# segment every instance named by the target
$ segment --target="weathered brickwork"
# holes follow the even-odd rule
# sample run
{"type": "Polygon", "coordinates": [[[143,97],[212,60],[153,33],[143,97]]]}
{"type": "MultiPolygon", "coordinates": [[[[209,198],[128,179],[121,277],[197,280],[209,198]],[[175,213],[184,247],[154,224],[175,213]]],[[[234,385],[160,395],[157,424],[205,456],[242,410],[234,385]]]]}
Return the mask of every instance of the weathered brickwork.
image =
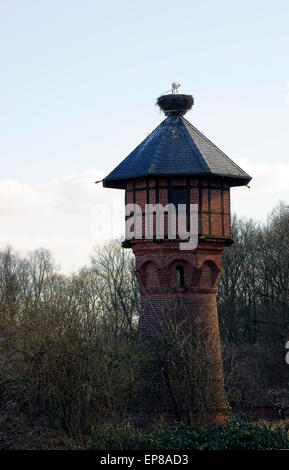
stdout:
{"type": "MultiPolygon", "coordinates": [[[[171,196],[171,188],[182,188],[186,193],[186,204],[198,204],[199,220],[199,245],[194,251],[179,250],[179,240],[156,239],[156,219],[155,214],[150,225],[151,239],[131,240],[130,245],[136,257],[136,272],[141,292],[142,312],[139,324],[139,332],[141,337],[154,347],[154,338],[166,334],[168,317],[181,327],[183,333],[195,346],[199,361],[203,358],[206,362],[206,371],[214,383],[215,387],[203,409],[192,409],[191,420],[210,423],[222,421],[229,408],[224,388],[222,362],[216,296],[217,285],[221,272],[221,259],[224,246],[231,243],[230,216],[230,187],[218,179],[208,181],[200,178],[182,178],[149,178],[137,180],[128,180],[126,188],[126,201],[138,203],[142,210],[142,227],[144,235],[145,223],[145,204],[154,204],[160,202],[163,206],[172,201],[171,196]],[[196,337],[200,340],[197,345],[196,337]]],[[[159,378],[150,384],[150,396],[147,408],[140,420],[141,424],[149,423],[159,412],[169,421],[186,417],[176,415],[167,392],[164,381],[159,378]]],[[[167,234],[167,216],[165,215],[164,233],[167,234]]]]}
{"type": "MultiPolygon", "coordinates": [[[[142,338],[153,341],[153,337],[166,334],[166,325],[167,317],[164,319],[164,313],[168,313],[181,327],[184,334],[189,338],[196,338],[198,334],[201,342],[193,347],[200,347],[199,354],[203,352],[207,362],[206,367],[216,387],[210,398],[210,403],[205,411],[192,410],[192,419],[207,422],[219,422],[225,419],[225,413],[229,408],[224,389],[221,352],[216,297],[216,290],[221,271],[221,258],[224,245],[221,241],[200,241],[198,248],[193,251],[179,251],[179,242],[166,240],[161,242],[141,240],[132,242],[131,246],[136,257],[136,273],[140,285],[142,302],[142,312],[139,325],[139,332],[142,338]],[[176,284],[176,270],[180,265],[183,269],[183,286],[178,288],[176,284]]],[[[161,413],[162,407],[167,409],[162,412],[169,419],[175,419],[174,410],[165,408],[169,401],[164,390],[165,384],[160,381],[151,385],[152,398],[149,402],[148,409],[154,408],[155,413],[161,413]]],[[[145,413],[141,420],[142,424],[148,423],[151,415],[145,413]]]]}
{"type": "MultiPolygon", "coordinates": [[[[224,388],[222,362],[216,296],[217,285],[221,272],[221,258],[224,247],[231,242],[230,213],[230,187],[220,179],[208,180],[200,178],[155,178],[128,180],[126,186],[126,202],[139,204],[142,212],[141,221],[143,240],[131,240],[130,244],[136,257],[136,273],[141,290],[142,310],[139,325],[139,332],[142,338],[148,341],[152,348],[155,337],[166,334],[166,320],[164,314],[169,312],[170,318],[180,325],[184,334],[193,342],[199,337],[200,343],[194,345],[200,361],[202,357],[206,362],[207,373],[215,384],[214,390],[210,395],[210,400],[203,409],[192,409],[191,420],[210,423],[222,421],[229,408],[224,388]],[[156,214],[148,224],[145,217],[145,205],[159,203],[164,206],[172,201],[172,188],[184,189],[187,204],[198,204],[199,222],[199,245],[194,251],[179,250],[179,240],[168,240],[167,214],[164,218],[164,231],[165,239],[156,240],[156,214]],[[145,239],[145,229],[148,225],[151,240],[145,239]]],[[[177,416],[171,405],[164,381],[159,378],[150,383],[150,395],[147,408],[140,420],[142,424],[149,423],[159,412],[169,421],[186,417],[177,416]]]]}

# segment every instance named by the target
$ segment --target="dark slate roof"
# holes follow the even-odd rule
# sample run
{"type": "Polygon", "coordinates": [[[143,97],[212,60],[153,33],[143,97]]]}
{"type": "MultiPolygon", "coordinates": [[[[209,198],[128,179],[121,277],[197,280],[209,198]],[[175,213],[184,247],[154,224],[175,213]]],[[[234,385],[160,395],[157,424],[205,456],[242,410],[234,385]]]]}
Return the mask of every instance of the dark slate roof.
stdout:
{"type": "Polygon", "coordinates": [[[202,176],[209,177],[218,176],[222,177],[232,186],[247,185],[252,178],[236,164],[182,116],[178,115],[173,115],[168,117],[102,181],[105,187],[124,188],[127,179],[151,176],[202,176]]]}

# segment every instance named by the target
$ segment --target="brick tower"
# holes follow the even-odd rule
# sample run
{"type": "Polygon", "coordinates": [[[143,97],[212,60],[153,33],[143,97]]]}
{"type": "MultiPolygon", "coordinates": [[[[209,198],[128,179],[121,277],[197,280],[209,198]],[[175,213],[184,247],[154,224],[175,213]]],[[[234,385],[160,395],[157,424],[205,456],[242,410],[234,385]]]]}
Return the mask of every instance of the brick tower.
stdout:
{"type": "Polygon", "coordinates": [[[163,375],[153,374],[157,379],[150,384],[151,392],[144,411],[148,414],[164,413],[174,419],[192,421],[197,417],[208,423],[221,421],[229,408],[224,388],[216,296],[217,285],[221,272],[221,259],[224,248],[232,243],[230,223],[230,187],[247,185],[251,178],[238,166],[182,116],[193,106],[193,96],[173,93],[159,97],[158,104],[167,117],[142,143],[103,180],[104,187],[125,189],[125,204],[137,204],[140,210],[127,210],[127,219],[133,218],[133,234],[126,237],[125,246],[132,248],[136,258],[136,273],[140,287],[142,308],[139,324],[140,335],[152,351],[158,350],[157,341],[165,337],[161,359],[163,375]],[[171,221],[165,210],[163,221],[163,236],[160,237],[158,227],[161,222],[151,205],[171,205],[176,208],[176,219],[180,207],[186,207],[186,230],[192,231],[192,220],[189,216],[191,207],[197,209],[197,244],[191,249],[184,249],[185,242],[177,232],[175,237],[170,234],[169,225],[171,221]],[[185,360],[176,361],[174,370],[167,372],[165,365],[172,352],[171,347],[177,336],[178,343],[185,349],[185,360]],[[173,331],[173,336],[165,336],[173,331]]]}

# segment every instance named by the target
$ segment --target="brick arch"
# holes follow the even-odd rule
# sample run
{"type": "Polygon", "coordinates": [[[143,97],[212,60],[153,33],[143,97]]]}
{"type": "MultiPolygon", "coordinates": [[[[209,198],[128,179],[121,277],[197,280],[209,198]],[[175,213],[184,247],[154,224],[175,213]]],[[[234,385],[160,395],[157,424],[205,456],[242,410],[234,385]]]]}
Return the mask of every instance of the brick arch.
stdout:
{"type": "Polygon", "coordinates": [[[143,256],[141,260],[140,259],[137,265],[139,271],[141,271],[147,263],[153,263],[157,265],[159,264],[159,260],[157,256],[154,256],[147,254],[144,256],[143,256]]]}
{"type": "Polygon", "coordinates": [[[142,285],[142,287],[149,289],[150,288],[158,288],[159,286],[159,279],[158,266],[157,264],[154,260],[151,259],[144,261],[139,268],[139,278],[142,285]]]}
{"type": "Polygon", "coordinates": [[[201,268],[200,285],[201,288],[215,288],[216,286],[221,272],[219,268],[215,262],[209,259],[204,262],[201,268]]]}
{"type": "Polygon", "coordinates": [[[182,255],[181,253],[178,253],[172,256],[167,256],[165,259],[165,265],[169,268],[173,263],[178,262],[182,262],[191,264],[192,263],[192,259],[191,256],[186,254],[182,255]]]}

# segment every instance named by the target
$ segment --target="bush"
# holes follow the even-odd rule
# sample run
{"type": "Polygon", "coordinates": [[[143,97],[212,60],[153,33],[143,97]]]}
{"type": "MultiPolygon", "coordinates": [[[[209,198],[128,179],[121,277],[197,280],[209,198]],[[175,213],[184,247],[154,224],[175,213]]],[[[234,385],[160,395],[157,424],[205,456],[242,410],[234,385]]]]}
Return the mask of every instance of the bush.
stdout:
{"type": "Polygon", "coordinates": [[[210,427],[197,429],[180,424],[167,427],[156,425],[147,430],[139,430],[128,424],[115,426],[109,425],[104,428],[100,429],[98,434],[90,441],[88,449],[111,450],[175,450],[179,451],[198,450],[248,450],[289,449],[288,428],[279,426],[274,428],[266,424],[258,425],[249,424],[236,421],[233,421],[225,425],[220,426],[216,428],[210,427]]]}
{"type": "Polygon", "coordinates": [[[33,424],[45,419],[50,427],[62,431],[81,445],[100,423],[113,420],[127,414],[128,405],[134,397],[138,376],[140,352],[136,333],[138,293],[132,278],[131,256],[118,245],[112,244],[93,257],[92,266],[68,277],[58,272],[49,253],[45,250],[38,250],[22,260],[9,250],[0,255],[0,406],[10,402],[11,389],[21,409],[33,424]]]}

